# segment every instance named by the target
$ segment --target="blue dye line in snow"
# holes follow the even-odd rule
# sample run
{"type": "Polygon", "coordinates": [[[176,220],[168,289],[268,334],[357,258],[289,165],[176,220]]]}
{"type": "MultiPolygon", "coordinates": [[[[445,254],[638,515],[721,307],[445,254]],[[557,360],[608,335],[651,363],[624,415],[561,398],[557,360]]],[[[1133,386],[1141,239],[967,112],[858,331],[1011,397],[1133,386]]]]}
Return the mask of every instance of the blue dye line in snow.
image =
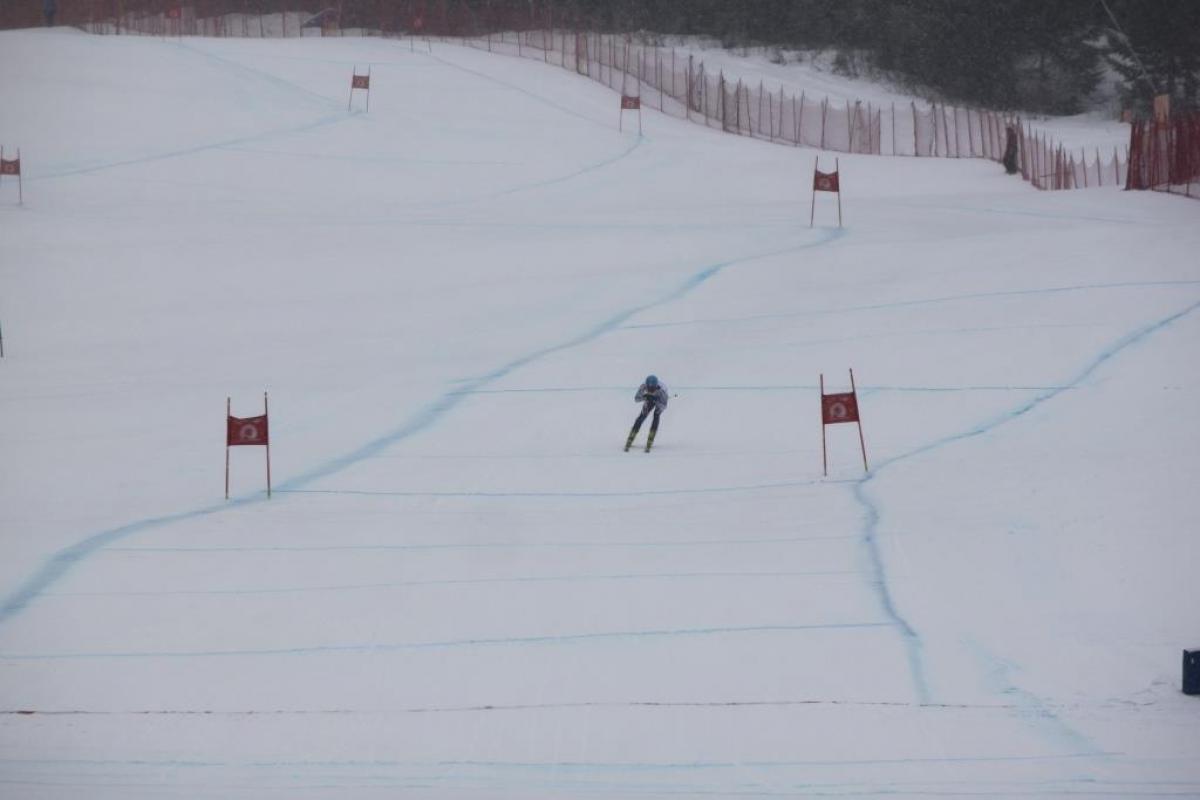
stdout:
{"type": "Polygon", "coordinates": [[[72,167],[33,174],[29,180],[50,179],[83,175],[120,167],[146,164],[156,161],[188,156],[250,142],[259,141],[277,136],[307,132],[346,121],[350,116],[343,112],[323,117],[313,122],[288,128],[282,128],[248,136],[225,140],[123,160],[106,162],[89,166],[72,167]]]}
{"type": "MultiPolygon", "coordinates": [[[[963,386],[909,386],[865,385],[858,388],[859,394],[895,392],[900,393],[933,393],[1041,391],[1072,388],[1063,386],[1021,386],[999,385],[963,386]]],[[[540,387],[493,389],[459,390],[459,393],[477,395],[534,393],[539,394],[555,392],[570,393],[605,392],[628,393],[628,386],[586,386],[582,387],[540,387]]],[[[674,385],[673,392],[696,391],[814,391],[819,388],[818,384],[748,385],[674,385]]]]}
{"type": "MultiPolygon", "coordinates": [[[[229,73],[239,79],[239,84],[247,78],[260,81],[294,95],[303,100],[330,108],[341,109],[340,99],[332,98],[314,91],[305,85],[292,82],[266,71],[252,67],[185,42],[179,41],[167,44],[188,54],[198,56],[224,68],[229,73]]],[[[343,116],[348,112],[343,111],[343,116]]]]}
{"type": "MultiPolygon", "coordinates": [[[[365,767],[388,768],[471,768],[517,770],[561,770],[595,772],[668,771],[691,770],[740,770],[746,767],[775,769],[820,766],[849,766],[980,763],[1045,762],[1094,758],[1098,755],[1121,755],[1116,752],[1094,753],[1089,752],[1042,755],[953,756],[865,759],[829,759],[753,761],[625,762],[593,762],[571,761],[548,762],[464,760],[404,761],[389,759],[209,761],[165,759],[42,759],[0,758],[0,765],[109,766],[118,765],[133,766],[199,768],[218,767],[273,768],[358,768],[365,767]]],[[[1194,781],[1147,781],[1146,783],[1164,786],[1194,786],[1194,781]]],[[[1115,784],[1125,786],[1142,786],[1142,782],[1122,781],[1115,784]]],[[[699,793],[694,788],[686,792],[690,797],[699,793]]],[[[890,789],[883,794],[904,794],[890,789]]],[[[975,797],[981,792],[968,792],[967,796],[975,797]]],[[[1058,785],[1058,781],[1045,781],[1049,784],[1058,785]]],[[[736,792],[738,797],[746,792],[736,792]]]]}
{"type": "Polygon", "coordinates": [[[875,311],[982,299],[1116,289],[1171,287],[1200,285],[1200,280],[1125,282],[1105,284],[1092,284],[964,294],[897,302],[800,311],[738,317],[651,323],[641,323],[624,326],[625,329],[672,327],[695,325],[734,323],[811,316],[819,316],[862,311],[875,311]]]}
{"type": "Polygon", "coordinates": [[[512,91],[530,98],[541,104],[560,112],[577,118],[597,126],[611,133],[611,121],[592,118],[567,107],[554,102],[521,86],[507,82],[487,73],[474,70],[439,57],[429,52],[425,57],[441,64],[503,87],[512,91]]]}
{"type": "MultiPolygon", "coordinates": [[[[228,508],[264,499],[258,493],[229,502],[192,511],[141,520],[91,535],[53,555],[0,604],[0,625],[24,610],[32,600],[61,578],[73,566],[108,545],[134,534],[215,513],[228,508]]],[[[587,331],[559,344],[547,347],[516,359],[484,375],[464,382],[466,389],[479,389],[543,357],[585,344],[615,329],[635,315],[682,298],[730,266],[783,255],[826,244],[844,235],[844,229],[824,229],[812,240],[801,244],[717,263],[704,268],[661,297],[625,310],[587,331]]],[[[443,395],[399,428],[365,444],[351,452],[283,482],[277,488],[284,492],[298,490],[315,481],[337,473],[376,455],[393,445],[430,427],[469,395],[455,391],[443,395]]]]}
{"type": "Polygon", "coordinates": [[[1102,749],[1094,742],[1068,726],[1047,704],[1030,692],[1021,689],[1008,679],[1008,675],[1012,670],[1012,664],[996,656],[974,640],[968,640],[966,644],[976,657],[985,665],[985,669],[995,685],[995,690],[1006,698],[1014,701],[1019,709],[1026,718],[1035,718],[1047,723],[1054,729],[1058,737],[1066,740],[1072,749],[1098,752],[1102,749]]]}
{"type": "Polygon", "coordinates": [[[289,480],[278,488],[282,491],[298,490],[319,479],[336,473],[377,454],[406,438],[429,427],[474,392],[528,365],[548,356],[586,344],[619,327],[629,319],[641,313],[682,298],[731,266],[791,253],[825,244],[844,235],[842,229],[826,229],[814,240],[803,244],[722,262],[706,267],[683,282],[680,286],[659,298],[623,311],[587,331],[561,343],[543,348],[516,359],[484,375],[462,382],[462,388],[446,393],[412,418],[407,424],[364,445],[352,452],[289,480]]]}
{"type": "Polygon", "coordinates": [[[588,549],[716,547],[762,545],[797,544],[858,539],[859,535],[799,536],[744,539],[650,540],[642,541],[620,540],[576,541],[510,541],[457,543],[314,545],[272,546],[247,546],[105,547],[105,553],[218,553],[235,552],[240,553],[378,551],[402,551],[520,549],[588,549]]]}
{"type": "Polygon", "coordinates": [[[514,637],[481,638],[407,643],[363,643],[285,648],[269,648],[226,650],[173,651],[90,652],[29,654],[0,654],[0,661],[31,661],[92,659],[229,657],[330,654],[368,652],[372,653],[436,649],[495,646],[559,645],[602,640],[633,640],[684,637],[695,637],[769,633],[789,633],[890,628],[893,623],[884,621],[790,625],[732,626],[676,629],[621,631],[514,637]]]}
{"type": "Polygon", "coordinates": [[[598,498],[732,493],[816,485],[819,481],[805,480],[738,486],[617,491],[424,491],[329,489],[280,489],[279,492],[315,494],[352,495],[406,497],[440,497],[494,499],[515,498],[598,498]]]}
{"type": "Polygon", "coordinates": [[[266,588],[203,589],[189,590],[183,589],[45,593],[43,597],[133,597],[267,595],[380,590],[402,588],[512,584],[654,581],[659,580],[679,581],[701,579],[751,579],[756,580],[780,578],[859,576],[861,572],[850,570],[822,571],[652,573],[586,574],[448,579],[416,580],[353,584],[266,588]]]}
{"type": "MultiPolygon", "coordinates": [[[[874,576],[873,581],[885,614],[903,631],[911,671],[918,697],[924,702],[929,702],[931,696],[923,664],[921,638],[896,607],[878,541],[880,508],[868,495],[868,486],[882,471],[895,464],[969,438],[983,435],[1019,418],[1065,391],[1078,386],[1114,356],[1200,308],[1200,302],[1196,302],[1169,316],[1144,326],[1119,339],[1093,359],[1071,380],[1062,386],[1042,393],[1014,410],[962,433],[948,436],[877,464],[874,471],[855,481],[854,496],[865,511],[863,539],[874,576]]],[[[1062,725],[1069,735],[1080,738],[1078,734],[1062,725]]]]}

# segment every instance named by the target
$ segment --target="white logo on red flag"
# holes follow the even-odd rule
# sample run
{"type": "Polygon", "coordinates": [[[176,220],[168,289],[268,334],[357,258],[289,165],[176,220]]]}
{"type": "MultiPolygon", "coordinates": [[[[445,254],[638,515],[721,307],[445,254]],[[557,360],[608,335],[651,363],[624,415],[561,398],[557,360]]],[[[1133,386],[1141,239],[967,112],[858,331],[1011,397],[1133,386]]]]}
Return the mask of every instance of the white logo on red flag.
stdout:
{"type": "Polygon", "coordinates": [[[855,393],[834,394],[822,395],[823,424],[831,424],[855,422],[859,421],[859,416],[856,397],[855,393]]]}
{"type": "Polygon", "coordinates": [[[227,446],[252,445],[269,445],[268,422],[267,414],[258,417],[244,418],[228,417],[227,426],[227,446]]]}
{"type": "Polygon", "coordinates": [[[630,96],[623,96],[621,98],[621,108],[624,110],[640,110],[640,97],[630,96]]]}
{"type": "Polygon", "coordinates": [[[815,171],[813,189],[816,191],[839,192],[839,187],[838,172],[826,173],[815,171]]]}

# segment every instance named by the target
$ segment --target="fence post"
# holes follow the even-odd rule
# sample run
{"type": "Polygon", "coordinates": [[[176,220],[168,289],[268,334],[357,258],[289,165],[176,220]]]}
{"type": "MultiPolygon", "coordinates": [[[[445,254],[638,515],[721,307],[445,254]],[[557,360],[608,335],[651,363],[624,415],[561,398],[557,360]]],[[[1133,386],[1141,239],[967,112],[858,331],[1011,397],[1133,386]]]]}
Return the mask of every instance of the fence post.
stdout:
{"type": "Polygon", "coordinates": [[[859,101],[856,101],[854,112],[851,111],[850,102],[847,98],[846,104],[847,114],[847,124],[848,136],[846,152],[853,153],[853,134],[859,106],[859,101]]]}
{"type": "Polygon", "coordinates": [[[779,95],[780,95],[780,112],[778,116],[779,120],[778,133],[779,138],[784,138],[783,125],[785,98],[784,90],[781,83],[779,95]]]}
{"type": "Polygon", "coordinates": [[[910,103],[912,107],[913,121],[914,153],[914,156],[920,156],[918,138],[918,121],[917,112],[915,106],[915,100],[910,103]]]}
{"type": "Polygon", "coordinates": [[[895,105],[894,100],[891,105],[891,122],[892,144],[893,146],[891,155],[896,156],[896,132],[895,128],[896,126],[895,105]]]}
{"type": "Polygon", "coordinates": [[[822,100],[822,127],[820,145],[821,149],[825,149],[826,145],[826,127],[828,104],[828,95],[822,100]]]}
{"type": "Polygon", "coordinates": [[[770,141],[774,142],[775,138],[775,119],[776,115],[774,113],[774,94],[767,95],[768,105],[768,123],[769,133],[768,137],[770,141]]]}
{"type": "Polygon", "coordinates": [[[800,100],[800,106],[798,114],[794,113],[794,117],[797,135],[796,140],[797,146],[803,145],[802,138],[803,134],[802,123],[806,96],[803,89],[800,100]]]}

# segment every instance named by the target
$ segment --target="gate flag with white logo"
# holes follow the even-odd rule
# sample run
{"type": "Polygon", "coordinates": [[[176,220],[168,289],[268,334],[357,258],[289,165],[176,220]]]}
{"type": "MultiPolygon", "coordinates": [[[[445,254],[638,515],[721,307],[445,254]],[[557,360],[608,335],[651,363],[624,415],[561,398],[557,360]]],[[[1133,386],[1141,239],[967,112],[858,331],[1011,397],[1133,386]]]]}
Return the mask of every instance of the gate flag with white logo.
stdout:
{"type": "Polygon", "coordinates": [[[4,176],[16,176],[18,180],[18,198],[19,204],[23,204],[23,188],[21,175],[20,152],[18,147],[15,159],[9,159],[5,157],[3,147],[0,145],[0,179],[4,176]]]}
{"type": "Polygon", "coordinates": [[[366,92],[366,101],[365,110],[369,112],[370,84],[370,78],[371,68],[368,64],[368,72],[364,75],[357,74],[357,66],[353,67],[351,87],[347,108],[348,112],[351,108],[353,97],[353,93],[357,88],[366,92]]]}
{"type": "Polygon", "coordinates": [[[842,227],[842,220],[840,186],[840,171],[837,157],[835,160],[835,169],[831,174],[819,171],[819,155],[815,161],[814,168],[812,206],[810,213],[810,227],[813,226],[815,215],[815,200],[817,192],[831,192],[837,194],[838,214],[839,227],[842,227]]]}
{"type": "Polygon", "coordinates": [[[623,130],[623,114],[625,110],[636,110],[638,114],[639,134],[642,132],[641,117],[641,107],[640,96],[631,96],[622,94],[620,104],[619,127],[619,131],[623,130]]]}
{"type": "Polygon", "coordinates": [[[865,472],[869,470],[868,465],[852,368],[849,372],[850,377],[851,391],[847,393],[825,394],[823,373],[820,377],[822,433],[823,474],[827,476],[827,453],[825,429],[827,425],[853,422],[857,424],[865,472]]]}
{"type": "Polygon", "coordinates": [[[236,446],[265,446],[266,453],[267,495],[271,497],[270,451],[268,417],[268,395],[264,391],[264,413],[260,416],[241,418],[231,416],[231,399],[227,397],[227,438],[225,484],[225,498],[229,498],[230,453],[229,448],[236,446]]]}

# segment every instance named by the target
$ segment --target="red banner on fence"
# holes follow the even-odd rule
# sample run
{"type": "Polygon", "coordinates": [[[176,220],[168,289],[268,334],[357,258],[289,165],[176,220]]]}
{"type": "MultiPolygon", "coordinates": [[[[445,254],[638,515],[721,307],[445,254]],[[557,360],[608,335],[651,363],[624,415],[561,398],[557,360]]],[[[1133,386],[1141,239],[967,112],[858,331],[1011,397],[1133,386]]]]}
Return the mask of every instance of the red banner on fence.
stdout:
{"type": "Polygon", "coordinates": [[[267,414],[255,417],[245,418],[228,417],[227,426],[227,446],[254,445],[265,445],[269,444],[268,421],[267,414]]]}
{"type": "Polygon", "coordinates": [[[166,12],[166,16],[168,19],[177,20],[181,18],[182,13],[180,7],[171,7],[166,12]]]}

